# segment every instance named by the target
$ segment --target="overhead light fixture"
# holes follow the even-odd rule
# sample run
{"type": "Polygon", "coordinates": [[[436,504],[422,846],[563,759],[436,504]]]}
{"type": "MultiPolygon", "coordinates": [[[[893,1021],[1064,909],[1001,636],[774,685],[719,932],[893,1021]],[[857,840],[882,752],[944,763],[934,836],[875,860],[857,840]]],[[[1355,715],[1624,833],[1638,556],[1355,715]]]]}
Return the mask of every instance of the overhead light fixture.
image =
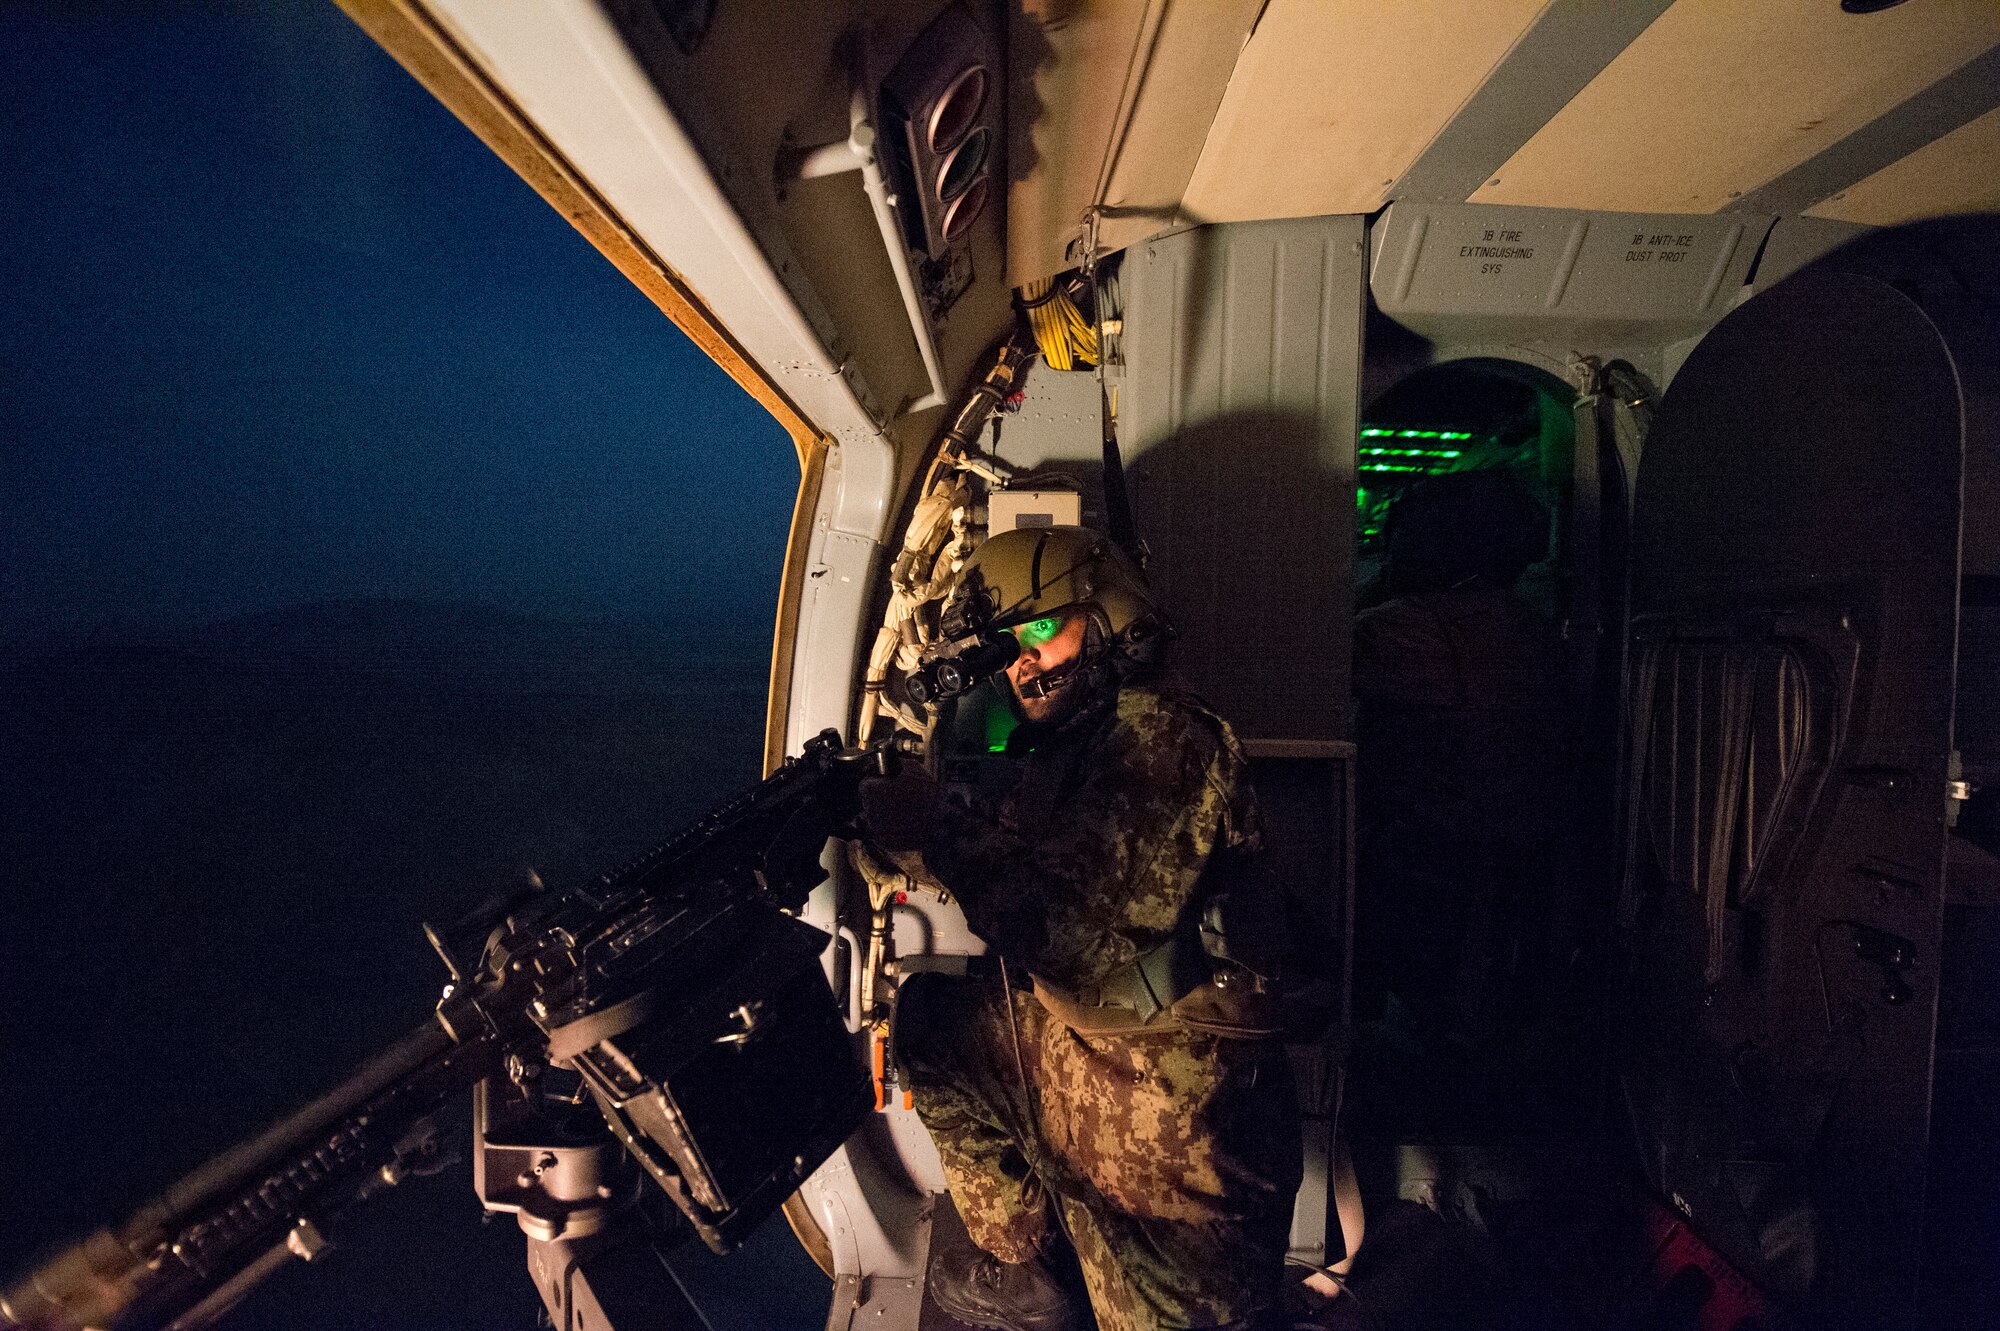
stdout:
{"type": "Polygon", "coordinates": [[[882,84],[884,111],[902,122],[903,132],[897,137],[909,169],[906,187],[916,206],[904,209],[912,247],[937,260],[963,239],[985,209],[992,195],[991,175],[1002,130],[996,84],[1000,53],[995,42],[961,5],[947,7],[912,43],[882,84]]]}
{"type": "Polygon", "coordinates": [[[975,125],[986,95],[988,77],[985,65],[975,64],[964,69],[951,79],[928,116],[926,138],[932,152],[944,153],[967,136],[969,130],[975,125]]]}

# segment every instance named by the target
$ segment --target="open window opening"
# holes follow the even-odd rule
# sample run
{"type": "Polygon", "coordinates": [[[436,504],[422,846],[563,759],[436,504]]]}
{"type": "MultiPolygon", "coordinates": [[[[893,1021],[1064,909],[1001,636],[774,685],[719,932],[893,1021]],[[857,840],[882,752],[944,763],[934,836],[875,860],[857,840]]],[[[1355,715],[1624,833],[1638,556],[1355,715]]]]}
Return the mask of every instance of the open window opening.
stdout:
{"type": "Polygon", "coordinates": [[[1358,610],[1367,610],[1393,595],[1386,577],[1390,527],[1400,502],[1433,478],[1464,473],[1491,472],[1507,477],[1551,515],[1542,552],[1520,577],[1520,594],[1548,615],[1558,612],[1558,537],[1566,505],[1574,439],[1573,390],[1553,375],[1522,363],[1493,358],[1459,360],[1416,371],[1381,394],[1365,410],[1357,456],[1358,610]]]}

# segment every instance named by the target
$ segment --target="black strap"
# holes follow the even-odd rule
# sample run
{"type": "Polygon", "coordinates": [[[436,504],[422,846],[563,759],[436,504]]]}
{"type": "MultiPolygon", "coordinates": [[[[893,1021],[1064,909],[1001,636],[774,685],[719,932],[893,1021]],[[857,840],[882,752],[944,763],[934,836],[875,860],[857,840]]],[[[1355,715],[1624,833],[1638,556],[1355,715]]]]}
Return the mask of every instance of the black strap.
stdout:
{"type": "Polygon", "coordinates": [[[624,1034],[650,1018],[658,1007],[657,991],[649,988],[605,1008],[563,1025],[549,1032],[547,1055],[551,1062],[562,1063],[608,1039],[624,1034]]]}
{"type": "Polygon", "coordinates": [[[1140,1022],[1147,1022],[1211,977],[1206,953],[1202,949],[1196,922],[1191,915],[1178,926],[1166,941],[1120,967],[1088,993],[1079,993],[1078,1000],[1088,1006],[1116,1007],[1132,1011],[1140,1022]]]}
{"type": "Polygon", "coordinates": [[[1146,551],[1138,536],[1126,484],[1121,452],[1107,389],[1100,377],[1100,402],[1102,423],[1103,483],[1108,533],[1111,539],[1136,565],[1143,568],[1146,561],[1146,551]]]}

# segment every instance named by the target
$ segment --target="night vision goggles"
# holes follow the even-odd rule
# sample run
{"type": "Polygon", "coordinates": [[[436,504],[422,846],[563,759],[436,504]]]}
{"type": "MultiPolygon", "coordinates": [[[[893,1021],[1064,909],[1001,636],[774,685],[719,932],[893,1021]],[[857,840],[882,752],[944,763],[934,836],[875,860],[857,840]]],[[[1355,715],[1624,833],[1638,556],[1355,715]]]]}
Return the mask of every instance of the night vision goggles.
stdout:
{"type": "MultiPolygon", "coordinates": [[[[906,676],[907,691],[920,704],[957,696],[1008,667],[1025,647],[1036,647],[1060,634],[1072,614],[1086,614],[1097,631],[1093,638],[1126,649],[1163,643],[1171,635],[1138,570],[1107,538],[1082,527],[1015,528],[992,536],[970,556],[940,616],[940,636],[958,647],[906,676]]],[[[1070,670],[1043,676],[1035,693],[1046,693],[1062,685],[1070,670]]]]}

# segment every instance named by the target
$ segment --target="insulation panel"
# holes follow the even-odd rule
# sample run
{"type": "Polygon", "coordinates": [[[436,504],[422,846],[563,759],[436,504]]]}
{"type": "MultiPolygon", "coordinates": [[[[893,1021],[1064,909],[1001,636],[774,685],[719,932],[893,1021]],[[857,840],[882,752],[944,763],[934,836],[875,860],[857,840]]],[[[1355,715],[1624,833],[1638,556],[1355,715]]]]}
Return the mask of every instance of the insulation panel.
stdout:
{"type": "Polygon", "coordinates": [[[1808,216],[1886,227],[1923,218],[1971,212],[2000,210],[2000,109],[1994,109],[1922,147],[1807,211],[1808,216]]]}
{"type": "Polygon", "coordinates": [[[1191,220],[1222,221],[1368,212],[1382,204],[1388,187],[1413,163],[1545,8],[1544,0],[1487,0],[1474,6],[1455,0],[1271,0],[1238,60],[1187,191],[1183,211],[1191,220]]]}
{"type": "Polygon", "coordinates": [[[1262,0],[1205,0],[1202,4],[1164,7],[1150,57],[1133,90],[1129,115],[1109,158],[1100,244],[1107,250],[1119,248],[1161,230],[1177,219],[1182,199],[1195,170],[1211,124],[1224,97],[1232,71],[1262,7],[1262,0]]]}
{"type": "Polygon", "coordinates": [[[1237,58],[1260,7],[1259,0],[1204,0],[1198,4],[1169,5],[1163,0],[1024,0],[1009,21],[1009,193],[1008,282],[1015,284],[1050,275],[1075,263],[1069,247],[1081,234],[1087,210],[1101,198],[1112,206],[1100,243],[1111,250],[1171,223],[1237,58]]]}
{"type": "Polygon", "coordinates": [[[1832,0],[1679,0],[1501,167],[1495,179],[1472,194],[1473,202],[1640,212],[1710,213],[1812,157],[2000,42],[2000,4],[1964,2],[1902,5],[1871,15],[1847,14],[1832,0]]]}

